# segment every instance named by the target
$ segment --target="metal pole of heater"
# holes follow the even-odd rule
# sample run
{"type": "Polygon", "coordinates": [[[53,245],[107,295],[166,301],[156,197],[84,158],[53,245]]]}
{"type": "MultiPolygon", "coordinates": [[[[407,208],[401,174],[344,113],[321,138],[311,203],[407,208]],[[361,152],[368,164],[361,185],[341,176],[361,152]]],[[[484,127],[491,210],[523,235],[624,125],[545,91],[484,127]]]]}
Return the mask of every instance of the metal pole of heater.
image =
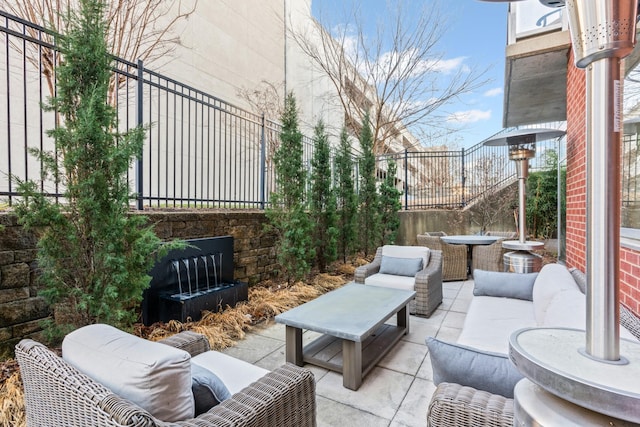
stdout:
{"type": "Polygon", "coordinates": [[[587,303],[586,336],[586,352],[593,358],[617,362],[620,358],[619,345],[619,274],[618,269],[620,241],[620,166],[621,150],[620,146],[621,108],[621,92],[620,59],[614,57],[595,60],[586,69],[586,155],[587,159],[586,248],[587,303]]]}

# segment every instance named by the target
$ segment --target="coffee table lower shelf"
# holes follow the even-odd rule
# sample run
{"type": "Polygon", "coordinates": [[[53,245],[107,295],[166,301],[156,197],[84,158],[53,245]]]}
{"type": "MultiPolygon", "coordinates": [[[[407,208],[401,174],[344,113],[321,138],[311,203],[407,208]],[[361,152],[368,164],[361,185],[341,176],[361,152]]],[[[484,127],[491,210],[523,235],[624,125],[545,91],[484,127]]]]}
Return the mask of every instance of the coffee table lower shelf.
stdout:
{"type": "MultiPolygon", "coordinates": [[[[355,391],[361,386],[362,380],[408,331],[407,327],[384,324],[362,342],[351,341],[328,335],[323,335],[305,346],[302,352],[302,360],[295,360],[295,354],[287,355],[287,361],[301,365],[308,363],[343,374],[343,386],[355,391]]],[[[299,339],[302,340],[302,330],[287,326],[287,339],[297,340],[295,336],[290,338],[289,334],[300,335],[299,339]]]]}

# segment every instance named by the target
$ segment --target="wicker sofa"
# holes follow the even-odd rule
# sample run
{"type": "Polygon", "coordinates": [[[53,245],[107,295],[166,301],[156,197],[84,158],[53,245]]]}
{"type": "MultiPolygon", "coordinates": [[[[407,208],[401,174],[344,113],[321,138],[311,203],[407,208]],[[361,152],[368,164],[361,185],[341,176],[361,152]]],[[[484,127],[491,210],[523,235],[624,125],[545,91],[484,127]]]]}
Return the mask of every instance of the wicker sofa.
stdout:
{"type": "Polygon", "coordinates": [[[356,283],[415,290],[417,296],[409,304],[410,313],[426,317],[430,316],[441,303],[443,298],[442,283],[442,252],[419,246],[404,246],[386,245],[377,249],[374,260],[370,263],[359,267],[355,270],[354,279],[356,283]],[[399,259],[403,258],[412,259],[420,257],[427,260],[421,264],[423,268],[410,276],[404,273],[400,275],[387,274],[381,269],[384,256],[399,259]]]}
{"type": "MultiPolygon", "coordinates": [[[[311,371],[288,364],[274,370],[226,400],[197,417],[175,422],[165,422],[155,418],[147,411],[114,393],[104,386],[85,375],[43,345],[33,340],[24,339],[16,347],[16,357],[19,363],[24,386],[27,421],[28,426],[214,426],[316,426],[315,380],[311,371]]],[[[210,350],[208,341],[204,336],[191,332],[183,332],[160,341],[164,344],[187,351],[191,356],[207,354],[210,350]]]]}
{"type": "MultiPolygon", "coordinates": [[[[519,282],[533,280],[531,301],[488,294],[476,287],[461,334],[455,344],[437,342],[431,338],[427,339],[437,388],[432,397],[427,414],[427,425],[433,427],[478,425],[487,426],[513,426],[514,403],[512,398],[513,386],[522,376],[508,359],[508,337],[515,330],[526,327],[548,326],[584,329],[585,291],[586,281],[584,273],[576,269],[569,270],[558,264],[545,265],[538,275],[519,275],[515,273],[490,273],[497,276],[508,277],[512,275],[519,282]],[[497,385],[510,388],[511,396],[506,396],[486,389],[497,385]],[[432,354],[432,350],[439,351],[435,346],[452,346],[447,352],[458,351],[455,355],[451,353],[432,354]],[[459,372],[447,372],[451,379],[443,378],[442,371],[438,372],[442,365],[459,372]],[[481,366],[487,361],[481,357],[492,358],[496,364],[481,366]],[[443,360],[434,360],[434,356],[443,360]],[[474,349],[478,353],[472,355],[474,349]]],[[[621,338],[640,340],[640,319],[621,304],[621,338]]],[[[509,285],[516,285],[517,281],[511,281],[509,285]]]]}

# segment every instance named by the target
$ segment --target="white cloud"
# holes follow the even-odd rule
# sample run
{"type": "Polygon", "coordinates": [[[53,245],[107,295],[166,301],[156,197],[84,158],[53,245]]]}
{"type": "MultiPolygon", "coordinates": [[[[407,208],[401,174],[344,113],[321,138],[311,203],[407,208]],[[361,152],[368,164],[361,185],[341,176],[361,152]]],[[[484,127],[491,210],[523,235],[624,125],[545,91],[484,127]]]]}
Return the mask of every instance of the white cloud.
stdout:
{"type": "Polygon", "coordinates": [[[503,89],[499,87],[498,88],[494,88],[487,90],[484,94],[485,97],[494,97],[502,94],[503,93],[503,89]]]}
{"type": "Polygon", "coordinates": [[[454,72],[459,69],[461,69],[465,72],[469,72],[469,68],[463,63],[466,57],[456,57],[458,58],[436,60],[434,61],[426,61],[430,62],[429,69],[433,69],[434,71],[441,72],[447,74],[454,72]]]}
{"type": "MultiPolygon", "coordinates": [[[[373,67],[374,72],[380,74],[375,78],[379,80],[382,76],[386,76],[387,71],[394,68],[398,70],[391,78],[396,79],[400,78],[400,74],[403,74],[403,78],[413,78],[430,73],[436,73],[449,74],[454,73],[460,70],[466,73],[470,72],[469,68],[464,62],[467,57],[459,57],[448,59],[420,59],[416,57],[418,53],[417,49],[409,49],[401,52],[397,51],[389,51],[381,54],[377,59],[373,67]],[[403,72],[411,67],[411,73],[403,72]]],[[[350,55],[354,55],[353,45],[347,45],[350,55]]]]}
{"type": "Polygon", "coordinates": [[[480,121],[489,120],[491,117],[491,110],[469,110],[465,111],[456,112],[452,114],[447,117],[446,121],[450,123],[458,123],[462,124],[479,122],[480,121]]]}

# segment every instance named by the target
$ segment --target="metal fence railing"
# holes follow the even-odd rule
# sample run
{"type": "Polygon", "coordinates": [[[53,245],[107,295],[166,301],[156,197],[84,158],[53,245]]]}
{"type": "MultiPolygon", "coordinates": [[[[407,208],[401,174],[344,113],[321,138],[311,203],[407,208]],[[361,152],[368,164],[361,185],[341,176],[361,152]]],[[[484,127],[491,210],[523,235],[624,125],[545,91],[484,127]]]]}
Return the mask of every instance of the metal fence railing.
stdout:
{"type": "MultiPolygon", "coordinates": [[[[130,170],[128,177],[137,207],[177,207],[265,208],[276,185],[273,156],[279,141],[280,124],[224,101],[195,88],[145,68],[142,63],[133,63],[115,58],[114,63],[113,95],[111,101],[117,109],[119,131],[142,124],[149,125],[142,155],[130,170]]],[[[30,152],[34,149],[55,151],[55,146],[46,131],[55,127],[58,121],[54,112],[42,110],[41,106],[55,90],[55,65],[59,56],[50,31],[0,11],[0,204],[12,205],[20,195],[15,188],[19,180],[38,181],[42,192],[61,202],[64,191],[57,183],[41,178],[42,166],[30,152]]],[[[378,177],[383,179],[389,160],[396,161],[398,187],[403,189],[402,209],[448,208],[452,209],[466,207],[491,187],[505,185],[515,180],[515,164],[508,160],[507,147],[487,147],[478,144],[467,149],[457,150],[425,149],[377,156],[378,177]]],[[[637,152],[634,140],[625,137],[625,177],[623,181],[625,204],[636,203],[637,152]]],[[[530,170],[534,171],[544,166],[548,150],[563,149],[557,141],[545,141],[538,144],[537,157],[531,160],[530,170]]],[[[304,137],[304,163],[310,167],[313,150],[312,138],[304,137]]],[[[354,173],[357,177],[357,160],[354,173]]]]}

